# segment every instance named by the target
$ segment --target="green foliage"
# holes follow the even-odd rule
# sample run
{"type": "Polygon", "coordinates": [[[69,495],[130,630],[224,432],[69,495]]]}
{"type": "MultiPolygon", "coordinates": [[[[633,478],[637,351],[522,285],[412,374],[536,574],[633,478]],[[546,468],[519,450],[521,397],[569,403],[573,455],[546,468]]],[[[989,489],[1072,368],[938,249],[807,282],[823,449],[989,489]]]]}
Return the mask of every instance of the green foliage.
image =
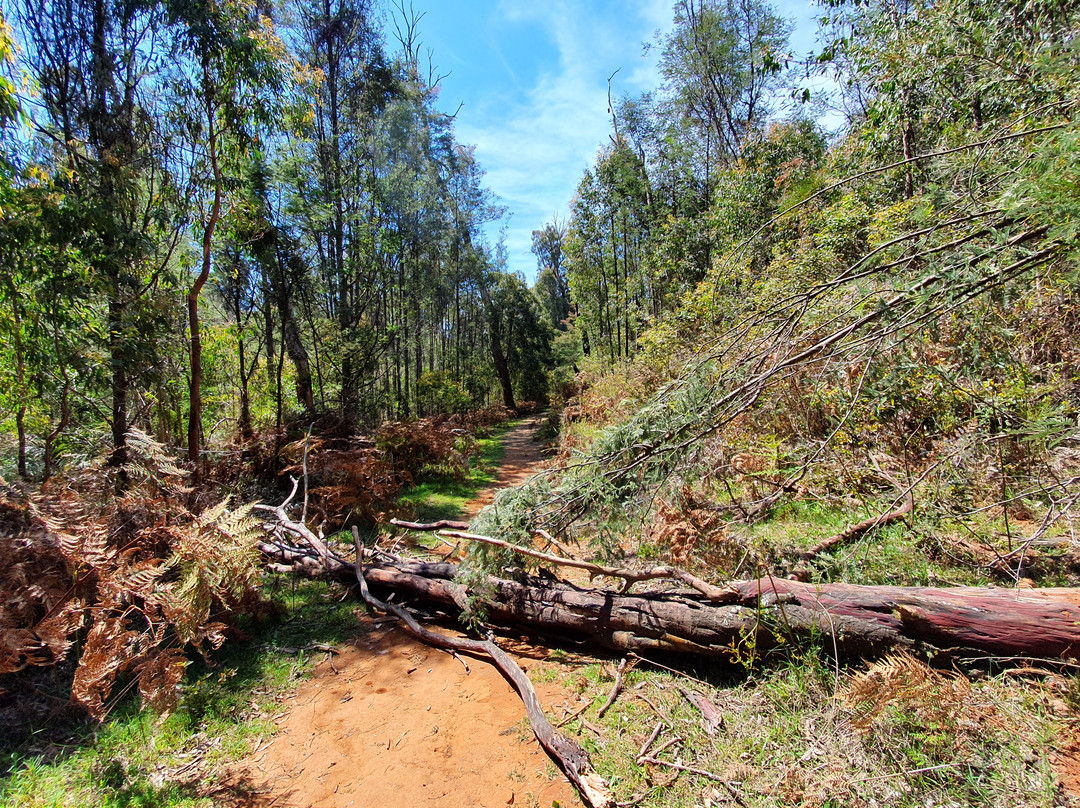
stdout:
{"type": "MultiPolygon", "coordinates": [[[[706,170],[708,207],[700,207],[700,185],[668,186],[674,203],[660,216],[650,181],[683,160],[685,140],[661,139],[655,100],[625,101],[617,109],[618,132],[579,185],[566,240],[567,267],[585,346],[608,362],[637,353],[605,377],[582,376],[587,388],[567,411],[606,424],[571,425],[564,432],[561,469],[536,490],[503,503],[489,530],[519,540],[536,527],[590,538],[597,553],[610,549],[613,528],[630,549],[658,503],[673,503],[693,486],[735,525],[762,521],[762,563],[784,567],[782,502],[802,498],[867,502],[868,515],[888,511],[883,492],[910,485],[929,525],[907,532],[891,527],[857,554],[823,558],[818,573],[873,581],[941,579],[983,582],[987,573],[925,558],[923,539],[939,518],[997,506],[1010,542],[1018,518],[1032,536],[1060,526],[1074,494],[1075,464],[1066,448],[1076,424],[1075,223],[1077,219],[1075,95],[1067,30],[1077,22],[1075,9],[1050,4],[987,10],[974,4],[834,3],[827,15],[847,26],[826,57],[861,95],[865,111],[826,153],[822,134],[805,120],[759,129],[741,143],[737,158],[706,170]],[[611,316],[640,282],[655,311],[640,334],[632,320],[611,316]],[[623,247],[639,237],[641,251],[623,247]]],[[[680,4],[683,55],[679,70],[689,71],[697,4],[680,4]]],[[[978,539],[994,547],[998,538],[984,531],[978,539]]],[[[644,541],[650,553],[671,551],[644,541]]]]}
{"type": "Polygon", "coordinates": [[[448,371],[437,371],[423,373],[417,381],[417,393],[418,405],[422,414],[426,415],[447,414],[462,414],[471,408],[472,400],[459,381],[453,379],[448,371]]]}

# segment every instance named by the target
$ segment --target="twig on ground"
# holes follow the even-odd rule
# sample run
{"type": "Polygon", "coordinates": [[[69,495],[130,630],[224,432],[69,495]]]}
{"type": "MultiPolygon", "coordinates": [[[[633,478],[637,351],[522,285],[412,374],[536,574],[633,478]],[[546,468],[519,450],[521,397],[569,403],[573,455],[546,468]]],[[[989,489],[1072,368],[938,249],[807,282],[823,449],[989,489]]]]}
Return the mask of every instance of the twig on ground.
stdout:
{"type": "Polygon", "coordinates": [[[791,575],[791,579],[804,581],[808,579],[810,574],[809,564],[821,554],[835,549],[859,538],[869,531],[906,518],[914,509],[913,484],[903,492],[904,501],[901,507],[875,517],[870,518],[849,526],[807,550],[799,558],[799,564],[791,575]]]}
{"type": "Polygon", "coordinates": [[[738,792],[726,779],[714,773],[701,769],[674,762],[665,761],[652,756],[646,756],[642,759],[646,762],[675,769],[679,771],[694,774],[714,781],[720,783],[725,786],[734,799],[741,805],[745,804],[738,792]]]}
{"type": "Polygon", "coordinates": [[[651,708],[655,715],[665,723],[669,723],[667,718],[649,698],[641,694],[635,694],[637,698],[643,701],[651,708]]]}
{"type": "MultiPolygon", "coordinates": [[[[678,736],[676,736],[665,742],[652,753],[653,756],[657,756],[673,746],[682,743],[684,739],[678,736]]],[[[642,760],[645,760],[645,756],[641,756],[642,760]]]]}
{"type": "Polygon", "coordinates": [[[469,667],[467,663],[463,657],[454,650],[448,650],[447,652],[463,665],[466,675],[469,675],[471,672],[469,667]]]}
{"type": "Polygon", "coordinates": [[[603,733],[601,729],[597,727],[582,716],[580,720],[583,726],[590,730],[594,733],[599,737],[603,737],[603,733]]]}
{"type": "Polygon", "coordinates": [[[664,720],[659,720],[650,735],[641,747],[637,756],[638,765],[641,765],[642,759],[646,754],[661,732],[664,726],[664,720]]]}
{"type": "Polygon", "coordinates": [[[613,705],[617,698],[623,687],[625,673],[628,669],[633,667],[633,663],[628,666],[629,656],[619,662],[616,674],[615,682],[607,700],[597,713],[597,718],[602,718],[609,708],[613,705]]]}
{"type": "Polygon", "coordinates": [[[588,700],[576,710],[574,712],[570,713],[557,724],[556,727],[561,727],[571,722],[587,710],[591,706],[592,701],[588,700]]]}
{"type": "Polygon", "coordinates": [[[679,687],[679,691],[689,702],[701,712],[705,731],[710,736],[715,736],[724,723],[723,715],[708,698],[698,693],[679,687]]]}

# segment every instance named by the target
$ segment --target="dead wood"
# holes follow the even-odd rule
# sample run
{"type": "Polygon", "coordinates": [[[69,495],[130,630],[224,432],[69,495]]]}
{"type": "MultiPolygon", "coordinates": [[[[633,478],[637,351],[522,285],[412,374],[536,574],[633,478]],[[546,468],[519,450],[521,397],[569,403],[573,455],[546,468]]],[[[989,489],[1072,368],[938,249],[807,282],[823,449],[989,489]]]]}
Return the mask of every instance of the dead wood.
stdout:
{"type": "Polygon", "coordinates": [[[558,727],[564,726],[580,716],[591,706],[592,700],[588,700],[574,711],[568,714],[555,725],[558,727]]]}
{"type": "Polygon", "coordinates": [[[462,530],[468,530],[470,526],[468,522],[457,521],[453,520],[441,520],[429,523],[419,523],[396,519],[391,519],[391,524],[400,527],[416,531],[431,531],[447,529],[462,530]]]}
{"type": "Polygon", "coordinates": [[[903,519],[914,511],[914,500],[911,486],[905,492],[902,506],[890,512],[851,525],[807,550],[799,558],[799,564],[791,575],[792,579],[803,581],[808,579],[810,572],[809,566],[821,553],[830,552],[859,538],[870,531],[903,519]]]}
{"type": "Polygon", "coordinates": [[[642,756],[642,761],[675,769],[682,772],[692,773],[717,782],[727,785],[727,781],[718,775],[708,771],[688,766],[675,762],[666,761],[652,756],[642,756]]]}
{"type": "Polygon", "coordinates": [[[521,667],[490,639],[481,641],[444,635],[422,627],[408,611],[400,606],[382,601],[371,594],[362,563],[363,551],[356,528],[353,533],[356,554],[355,573],[364,600],[374,608],[398,617],[408,632],[426,644],[454,651],[462,651],[488,657],[513,685],[524,703],[530,724],[538,740],[548,753],[561,767],[587,803],[595,808],[614,808],[614,798],[603,779],[593,770],[586,753],[575,741],[556,731],[544,714],[533,686],[521,667]]]}
{"type": "Polygon", "coordinates": [[[634,583],[651,580],[678,580],[690,586],[714,602],[726,602],[732,599],[735,593],[730,587],[716,587],[683,570],[668,566],[660,566],[639,570],[628,568],[609,567],[571,558],[562,557],[513,544],[500,539],[455,530],[445,531],[444,535],[454,538],[486,544],[507,549],[519,554],[535,558],[559,566],[581,569],[593,576],[601,576],[619,578],[624,581],[623,593],[627,591],[634,583]]]}
{"type": "Polygon", "coordinates": [[[664,720],[659,720],[650,735],[643,744],[636,757],[639,766],[641,765],[642,759],[646,754],[661,732],[664,726],[664,720]]]}
{"type": "MultiPolygon", "coordinates": [[[[542,634],[576,635],[621,653],[688,653],[721,658],[737,657],[740,649],[752,645],[761,656],[825,639],[825,647],[848,659],[879,656],[896,648],[947,650],[958,656],[994,656],[1062,659],[1080,654],[1080,589],[1040,589],[896,587],[840,584],[814,585],[785,579],[762,579],[733,583],[730,603],[713,603],[693,592],[658,592],[628,595],[538,579],[515,581],[492,577],[487,580],[487,619],[491,624],[524,627],[542,634]]],[[[457,611],[469,605],[469,592],[456,579],[455,564],[370,563],[362,572],[369,586],[457,611]]],[[[356,579],[352,564],[330,568],[326,574],[344,581],[356,579]]],[[[299,571],[311,575],[311,564],[304,564],[299,571]]]]}
{"type": "MultiPolygon", "coordinates": [[[[553,580],[525,577],[514,581],[490,576],[484,585],[487,620],[494,625],[522,627],[544,634],[579,637],[624,654],[686,653],[732,659],[751,646],[761,656],[825,640],[824,647],[846,659],[876,657],[899,647],[922,651],[945,650],[956,656],[987,656],[1063,659],[1080,655],[1080,589],[859,586],[839,583],[824,585],[770,578],[732,583],[722,589],[723,599],[713,601],[696,591],[650,592],[635,595],[578,587],[553,580]]],[[[457,579],[457,565],[408,562],[384,554],[361,570],[365,586],[459,612],[470,605],[470,592],[457,579]]],[[[310,541],[314,534],[295,525],[274,535],[298,536],[315,548],[289,546],[283,540],[263,542],[264,551],[278,564],[295,564],[304,575],[322,573],[344,581],[357,580],[357,567],[310,541]]],[[[572,565],[631,581],[642,580],[641,573],[574,561],[572,565]]],[[[555,564],[571,560],[536,554],[555,564]]],[[[266,510],[281,520],[283,508],[266,510]]]]}
{"type": "Polygon", "coordinates": [[[633,664],[628,665],[629,658],[624,658],[619,664],[616,673],[615,682],[607,700],[597,713],[597,718],[602,718],[607,711],[615,702],[623,687],[625,674],[628,669],[633,667],[633,664]]]}
{"type": "Polygon", "coordinates": [[[696,692],[684,689],[680,687],[679,691],[689,702],[701,712],[703,720],[703,727],[707,735],[715,736],[724,723],[723,715],[713,703],[706,697],[696,692]]]}

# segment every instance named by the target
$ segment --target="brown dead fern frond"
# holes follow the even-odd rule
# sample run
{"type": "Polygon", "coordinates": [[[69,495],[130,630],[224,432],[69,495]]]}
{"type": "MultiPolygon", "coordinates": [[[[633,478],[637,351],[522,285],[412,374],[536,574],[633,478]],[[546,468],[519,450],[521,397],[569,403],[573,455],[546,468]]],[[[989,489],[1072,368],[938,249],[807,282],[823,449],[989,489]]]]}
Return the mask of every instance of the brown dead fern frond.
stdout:
{"type": "Polygon", "coordinates": [[[140,662],[135,668],[138,685],[143,704],[163,716],[175,709],[179,696],[180,685],[183,679],[187,664],[187,660],[180,649],[172,648],[161,652],[140,662]]]}
{"type": "Polygon", "coordinates": [[[177,580],[169,586],[167,597],[167,612],[183,641],[198,644],[207,639],[213,647],[218,647],[223,636],[216,623],[208,633],[206,629],[215,605],[225,609],[239,605],[249,597],[258,584],[261,561],[255,544],[263,533],[251,515],[252,503],[229,511],[227,500],[207,511],[187,529],[181,531],[165,566],[178,574],[177,580]]]}
{"type": "Polygon", "coordinates": [[[0,571],[5,601],[0,606],[0,674],[29,667],[55,665],[78,649],[71,699],[95,718],[103,719],[117,699],[114,691],[122,677],[138,687],[147,704],[164,711],[174,704],[188,646],[204,653],[223,644],[227,628],[222,617],[229,612],[258,606],[259,557],[255,546],[263,534],[251,515],[251,505],[231,509],[225,500],[197,517],[186,506],[186,472],[170,460],[163,447],[143,433],[132,433],[131,486],[121,495],[101,480],[107,476],[100,468],[76,473],[35,494],[29,504],[0,509],[0,550],[11,563],[0,571]]]}
{"type": "Polygon", "coordinates": [[[107,712],[107,702],[117,677],[140,652],[140,632],[130,629],[124,615],[110,614],[106,617],[99,617],[87,637],[79,662],[72,687],[72,700],[84,707],[94,718],[102,719],[107,712]]]}
{"type": "Polygon", "coordinates": [[[935,697],[938,690],[947,683],[946,677],[934,671],[923,662],[908,654],[902,653],[890,655],[870,666],[868,670],[851,676],[838,693],[840,703],[852,713],[851,723],[860,728],[868,728],[881,712],[891,704],[921,704],[935,697]]]}
{"type": "Polygon", "coordinates": [[[980,698],[970,681],[961,674],[936,670],[906,652],[888,656],[870,666],[868,670],[851,676],[837,692],[838,701],[848,711],[851,724],[865,732],[890,722],[916,726],[940,728],[959,745],[971,740],[984,731],[1004,728],[1003,718],[992,701],[980,698]]]}
{"type": "Polygon", "coordinates": [[[133,479],[147,481],[164,491],[177,495],[190,493],[192,489],[185,485],[189,477],[189,472],[179,466],[169,454],[167,448],[152,437],[138,429],[132,427],[126,436],[130,459],[126,469],[133,479]]]}

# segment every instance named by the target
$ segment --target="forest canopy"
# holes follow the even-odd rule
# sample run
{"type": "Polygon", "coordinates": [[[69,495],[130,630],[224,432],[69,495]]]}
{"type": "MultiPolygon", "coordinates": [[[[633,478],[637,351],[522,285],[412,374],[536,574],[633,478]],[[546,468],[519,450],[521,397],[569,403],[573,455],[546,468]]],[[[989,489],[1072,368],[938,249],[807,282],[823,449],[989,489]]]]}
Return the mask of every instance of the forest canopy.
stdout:
{"type": "Polygon", "coordinates": [[[512,407],[520,397],[544,399],[549,340],[539,303],[505,267],[505,254],[485,240],[484,225],[502,216],[470,148],[455,139],[453,117],[435,108],[440,76],[422,54],[416,14],[393,8],[395,40],[390,48],[380,12],[365,0],[329,3],[53,2],[30,0],[12,5],[4,31],[2,255],[8,271],[0,298],[5,349],[3,365],[4,456],[21,478],[41,480],[108,447],[116,466],[125,463],[127,434],[134,426],[199,460],[200,452],[300,415],[328,414],[371,430],[382,421],[485,406],[495,395],[512,407]]]}

